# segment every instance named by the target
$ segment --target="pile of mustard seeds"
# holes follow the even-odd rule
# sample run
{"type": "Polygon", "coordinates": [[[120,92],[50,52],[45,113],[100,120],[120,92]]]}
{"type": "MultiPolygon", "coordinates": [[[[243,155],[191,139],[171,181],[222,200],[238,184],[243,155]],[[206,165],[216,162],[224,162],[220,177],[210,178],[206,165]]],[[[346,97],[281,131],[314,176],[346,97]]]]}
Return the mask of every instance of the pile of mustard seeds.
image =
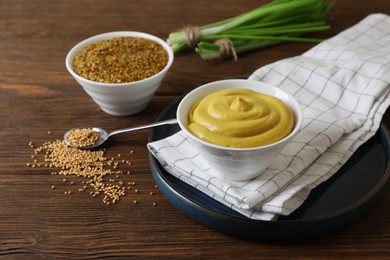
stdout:
{"type": "MultiPolygon", "coordinates": [[[[124,173],[121,170],[117,170],[119,163],[115,158],[106,158],[104,150],[93,151],[74,148],[67,146],[63,140],[58,140],[51,142],[46,142],[41,146],[34,149],[34,163],[27,165],[34,168],[44,166],[46,167],[60,169],[56,172],[52,172],[53,175],[58,174],[58,175],[83,177],[87,180],[83,182],[83,186],[78,191],[83,192],[91,188],[93,189],[90,193],[94,198],[100,194],[104,194],[103,202],[109,205],[120,200],[120,198],[126,194],[126,189],[131,188],[124,183],[115,181],[114,177],[124,173]],[[41,161],[38,160],[38,155],[42,155],[41,161]],[[105,177],[106,176],[111,177],[108,181],[105,177]]],[[[123,160],[121,162],[131,166],[131,162],[123,160]]],[[[126,183],[129,185],[133,185],[136,183],[126,183]]],[[[31,148],[33,143],[29,143],[31,148]]],[[[63,182],[67,182],[65,178],[63,182]]],[[[69,190],[67,194],[71,193],[69,190]]]]}
{"type": "Polygon", "coordinates": [[[72,65],[75,72],[81,76],[92,81],[104,83],[127,83],[145,79],[154,75],[161,71],[168,64],[168,55],[163,46],[156,42],[145,38],[133,37],[118,37],[106,40],[99,41],[88,45],[81,50],[75,57],[72,65]]]}
{"type": "Polygon", "coordinates": [[[70,131],[69,135],[67,136],[67,140],[72,144],[77,147],[86,147],[93,146],[99,139],[99,133],[90,128],[81,128],[79,129],[75,129],[70,131]]]}
{"type": "MultiPolygon", "coordinates": [[[[125,181],[120,178],[122,175],[131,173],[129,168],[132,164],[131,160],[126,160],[126,154],[130,157],[135,152],[132,150],[125,154],[118,154],[113,157],[108,157],[106,149],[92,150],[86,150],[70,147],[62,140],[57,140],[44,143],[37,148],[31,141],[27,145],[33,150],[32,161],[25,164],[29,167],[34,168],[46,168],[53,169],[51,175],[59,175],[63,176],[62,181],[73,186],[80,185],[77,190],[81,193],[89,192],[92,197],[102,197],[103,204],[111,205],[116,203],[129,192],[137,194],[142,192],[136,188],[136,182],[132,181],[125,181]],[[81,183],[74,181],[73,177],[81,177],[81,183]],[[127,171],[119,169],[127,169],[127,171]]],[[[65,195],[71,195],[75,190],[74,188],[63,191],[65,195]]],[[[159,189],[155,184],[154,187],[148,194],[152,195],[159,189]]],[[[134,204],[139,204],[140,200],[134,200],[134,204]]],[[[57,189],[56,185],[52,185],[51,189],[57,189]]],[[[154,202],[151,204],[156,207],[157,203],[154,202]]],[[[49,130],[48,135],[53,134],[49,130]]]]}

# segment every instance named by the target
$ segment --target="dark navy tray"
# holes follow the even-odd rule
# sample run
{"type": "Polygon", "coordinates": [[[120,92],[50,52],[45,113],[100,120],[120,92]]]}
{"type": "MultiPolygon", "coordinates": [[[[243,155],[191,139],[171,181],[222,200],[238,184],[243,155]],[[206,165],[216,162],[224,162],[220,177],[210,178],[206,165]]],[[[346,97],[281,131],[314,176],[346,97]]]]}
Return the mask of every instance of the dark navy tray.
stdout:
{"type": "MultiPolygon", "coordinates": [[[[328,233],[340,229],[362,217],[373,207],[380,198],[389,180],[390,173],[389,168],[389,133],[386,127],[382,124],[376,135],[359,148],[345,165],[331,178],[313,190],[303,205],[290,215],[273,221],[266,221],[249,219],[176,178],[164,170],[157,160],[149,153],[150,166],[153,177],[162,192],[173,205],[185,214],[208,227],[227,233],[253,239],[293,239],[313,237],[328,233]]],[[[179,131],[178,125],[168,125],[156,128],[152,130],[149,141],[154,141],[162,139],[179,131]]],[[[162,120],[175,118],[179,99],[166,108],[161,114],[157,120],[162,120]]]]}

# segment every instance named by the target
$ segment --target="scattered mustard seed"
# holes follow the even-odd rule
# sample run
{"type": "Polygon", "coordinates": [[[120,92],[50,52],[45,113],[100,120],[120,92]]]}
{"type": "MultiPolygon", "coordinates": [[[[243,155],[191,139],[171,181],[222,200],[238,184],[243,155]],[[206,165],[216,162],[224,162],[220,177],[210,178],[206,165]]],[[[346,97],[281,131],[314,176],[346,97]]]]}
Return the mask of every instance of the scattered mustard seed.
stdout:
{"type": "MultiPolygon", "coordinates": [[[[69,175],[86,178],[80,182],[81,186],[78,189],[79,192],[83,192],[90,188],[93,190],[89,192],[92,197],[96,197],[100,194],[104,195],[103,202],[107,205],[111,205],[120,201],[122,197],[126,195],[126,190],[130,190],[132,185],[136,185],[135,181],[123,181],[119,178],[124,172],[112,169],[119,164],[119,161],[130,163],[129,161],[123,159],[121,154],[118,154],[117,158],[107,158],[105,155],[106,149],[96,150],[86,150],[70,147],[62,140],[57,140],[52,142],[47,142],[37,148],[33,148],[34,153],[31,157],[35,163],[26,162],[26,165],[33,168],[43,166],[50,168],[56,168],[57,170],[51,172],[51,175],[60,175],[64,176],[61,182],[69,182],[71,186],[77,183],[70,180],[69,175]]],[[[72,195],[72,190],[64,191],[64,195],[72,195]]],[[[134,189],[134,193],[140,193],[139,189],[134,189]]],[[[58,189],[53,184],[50,189],[58,189]]],[[[32,141],[28,144],[32,147],[32,141]]],[[[135,199],[134,204],[139,203],[135,199]]],[[[130,170],[126,171],[129,175],[130,170]]]]}
{"type": "MultiPolygon", "coordinates": [[[[45,164],[52,168],[56,168],[60,171],[51,173],[52,175],[57,174],[65,176],[74,175],[78,177],[83,177],[88,179],[83,182],[83,188],[78,189],[80,192],[85,191],[88,185],[95,189],[89,193],[94,197],[98,196],[100,193],[104,193],[107,197],[104,202],[114,203],[120,200],[120,197],[125,195],[126,187],[120,184],[111,183],[104,180],[105,176],[114,174],[119,177],[122,172],[109,169],[107,163],[108,159],[104,155],[105,152],[102,150],[94,151],[77,149],[66,145],[64,141],[60,140],[55,140],[57,141],[44,143],[41,147],[34,149],[34,153],[39,154],[39,158],[43,157],[45,164]]],[[[64,183],[68,181],[66,178],[61,179],[64,183]]],[[[67,191],[63,194],[71,194],[71,192],[67,191]]],[[[70,185],[75,184],[75,182],[70,181],[70,185]]],[[[37,167],[34,163],[31,167],[37,167]]]]}

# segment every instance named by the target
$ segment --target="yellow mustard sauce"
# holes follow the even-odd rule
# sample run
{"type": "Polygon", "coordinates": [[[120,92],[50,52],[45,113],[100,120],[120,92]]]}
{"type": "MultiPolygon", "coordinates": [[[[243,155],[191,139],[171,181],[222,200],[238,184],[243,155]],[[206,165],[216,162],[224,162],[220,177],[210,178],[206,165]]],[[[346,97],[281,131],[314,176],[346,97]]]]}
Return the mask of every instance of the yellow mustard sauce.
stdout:
{"type": "Polygon", "coordinates": [[[247,89],[229,89],[218,91],[208,95],[194,104],[189,113],[189,123],[188,128],[190,132],[199,138],[207,142],[218,145],[237,148],[246,148],[262,146],[276,142],[282,139],[291,133],[294,123],[294,117],[289,107],[277,98],[247,89]]]}

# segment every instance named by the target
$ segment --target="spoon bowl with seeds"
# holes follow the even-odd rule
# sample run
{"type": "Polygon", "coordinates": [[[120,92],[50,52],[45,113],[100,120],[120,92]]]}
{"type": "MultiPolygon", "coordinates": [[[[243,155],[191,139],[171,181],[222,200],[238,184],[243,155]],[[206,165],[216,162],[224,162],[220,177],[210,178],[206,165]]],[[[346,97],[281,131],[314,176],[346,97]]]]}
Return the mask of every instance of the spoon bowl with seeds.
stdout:
{"type": "Polygon", "coordinates": [[[151,128],[164,125],[171,125],[177,123],[177,119],[170,119],[167,120],[151,123],[141,125],[113,131],[109,133],[102,128],[94,127],[75,128],[71,129],[64,134],[64,141],[68,146],[80,149],[91,149],[96,148],[100,146],[105,142],[112,136],[118,134],[144,129],[151,128]]]}

